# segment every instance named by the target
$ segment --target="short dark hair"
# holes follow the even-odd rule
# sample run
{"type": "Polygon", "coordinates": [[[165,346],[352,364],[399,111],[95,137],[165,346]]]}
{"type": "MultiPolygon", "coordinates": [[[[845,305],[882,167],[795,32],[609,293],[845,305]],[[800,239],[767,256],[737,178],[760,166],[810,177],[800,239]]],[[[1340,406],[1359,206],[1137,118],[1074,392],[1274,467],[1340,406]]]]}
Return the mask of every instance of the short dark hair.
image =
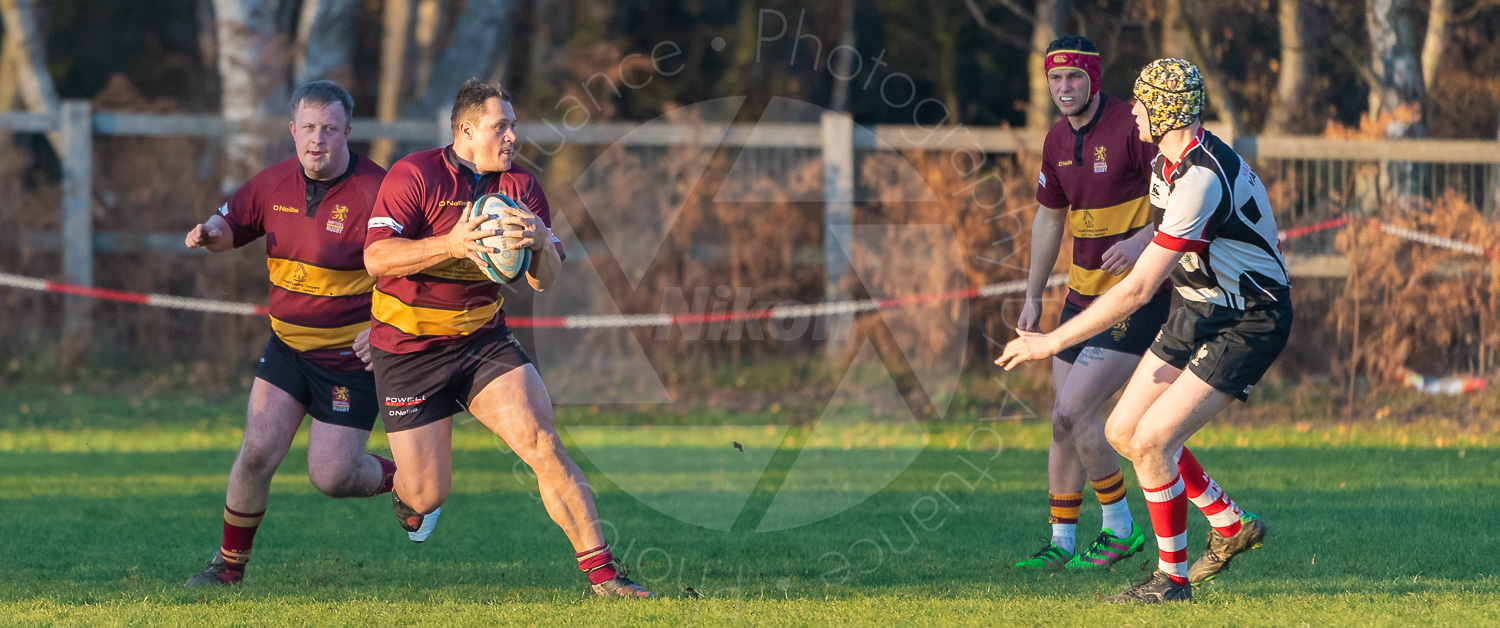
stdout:
{"type": "Polygon", "coordinates": [[[325,106],[337,103],[342,107],[346,117],[346,125],[352,123],[354,99],[347,91],[334,82],[326,80],[318,80],[300,86],[293,94],[291,98],[291,109],[294,116],[298,107],[303,105],[312,106],[325,106]]]}
{"type": "Polygon", "coordinates": [[[487,83],[471,78],[461,87],[455,97],[450,117],[450,126],[455,133],[462,121],[476,120],[484,114],[487,101],[493,98],[497,98],[504,102],[509,102],[511,98],[510,94],[498,86],[487,83]]]}
{"type": "Polygon", "coordinates": [[[1047,54],[1057,50],[1076,50],[1086,52],[1097,53],[1098,51],[1094,44],[1086,38],[1078,35],[1066,35],[1051,42],[1046,50],[1047,54]]]}

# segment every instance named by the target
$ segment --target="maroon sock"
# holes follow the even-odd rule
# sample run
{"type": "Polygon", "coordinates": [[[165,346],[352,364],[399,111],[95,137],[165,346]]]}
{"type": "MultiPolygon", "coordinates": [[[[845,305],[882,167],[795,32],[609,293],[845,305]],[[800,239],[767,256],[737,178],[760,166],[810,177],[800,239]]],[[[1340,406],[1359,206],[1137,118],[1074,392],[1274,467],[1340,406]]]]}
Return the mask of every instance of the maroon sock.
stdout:
{"type": "Polygon", "coordinates": [[[221,548],[221,556],[230,570],[243,572],[250,557],[254,537],[265,512],[255,513],[241,513],[226,506],[224,512],[223,537],[221,548]]]}
{"type": "Polygon", "coordinates": [[[584,571],[592,584],[599,584],[613,578],[618,575],[613,563],[612,553],[607,544],[575,554],[580,570],[584,571]]]}
{"type": "Polygon", "coordinates": [[[374,496],[392,492],[394,484],[394,478],[396,471],[396,466],[393,461],[372,453],[366,455],[370,455],[380,464],[382,476],[380,484],[370,496],[374,496]]]}

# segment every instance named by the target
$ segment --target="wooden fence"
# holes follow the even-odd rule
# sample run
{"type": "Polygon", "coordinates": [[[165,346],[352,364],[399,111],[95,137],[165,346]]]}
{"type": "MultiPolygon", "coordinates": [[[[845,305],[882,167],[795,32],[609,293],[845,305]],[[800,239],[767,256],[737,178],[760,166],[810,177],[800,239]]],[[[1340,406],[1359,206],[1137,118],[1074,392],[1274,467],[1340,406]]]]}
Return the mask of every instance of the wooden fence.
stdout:
{"type": "MultiPolygon", "coordinates": [[[[517,129],[524,142],[546,147],[561,145],[604,146],[626,141],[631,146],[669,146],[696,143],[743,147],[819,150],[824,174],[825,234],[847,236],[855,194],[856,152],[878,150],[980,151],[991,155],[1040,150],[1042,136],[1016,129],[989,127],[924,127],[897,125],[856,126],[848,116],[826,112],[819,123],[730,124],[725,135],[700,133],[689,127],[654,125],[646,129],[635,123],[596,123],[574,128],[550,122],[522,122],[517,129]]],[[[284,119],[235,124],[218,116],[199,114],[143,114],[94,112],[87,100],[64,100],[56,113],[0,113],[0,128],[19,133],[56,134],[63,191],[62,232],[42,240],[55,242],[62,249],[64,282],[92,286],[95,250],[127,245],[178,249],[177,234],[95,234],[91,210],[94,161],[92,138],[99,136],[220,138],[239,133],[285,133],[284,119]]],[[[1413,140],[1391,141],[1341,140],[1316,137],[1235,137],[1234,146],[1243,155],[1264,163],[1413,162],[1476,168],[1484,184],[1478,192],[1481,204],[1493,207],[1500,192],[1500,142],[1475,140],[1413,140]]],[[[372,119],[354,119],[352,140],[387,139],[438,147],[451,141],[446,110],[428,120],[413,119],[384,122],[372,119]]],[[[91,305],[88,299],[70,298],[65,316],[65,337],[86,338],[91,305]]],[[[828,298],[839,298],[837,286],[847,261],[839,246],[823,246],[828,298]]]]}

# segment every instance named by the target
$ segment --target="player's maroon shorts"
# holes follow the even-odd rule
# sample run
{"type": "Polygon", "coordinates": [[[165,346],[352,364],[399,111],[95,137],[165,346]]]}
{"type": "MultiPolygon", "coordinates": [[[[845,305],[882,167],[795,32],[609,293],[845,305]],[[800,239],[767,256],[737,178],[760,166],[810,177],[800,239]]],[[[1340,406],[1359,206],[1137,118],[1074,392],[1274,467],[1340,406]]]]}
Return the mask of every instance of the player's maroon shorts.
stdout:
{"type": "Polygon", "coordinates": [[[502,325],[477,335],[466,342],[409,353],[392,353],[371,347],[377,389],[382,404],[381,413],[386,433],[412,429],[436,422],[465,410],[489,383],[512,370],[531,363],[519,342],[506,326],[502,325]]]}

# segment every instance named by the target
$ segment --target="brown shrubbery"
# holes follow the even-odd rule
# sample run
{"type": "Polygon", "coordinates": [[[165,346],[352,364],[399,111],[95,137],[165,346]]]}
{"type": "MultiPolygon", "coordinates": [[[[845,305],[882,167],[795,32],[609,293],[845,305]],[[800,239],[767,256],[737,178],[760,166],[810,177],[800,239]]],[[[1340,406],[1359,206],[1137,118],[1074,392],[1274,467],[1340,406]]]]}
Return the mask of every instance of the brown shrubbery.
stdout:
{"type": "MultiPolygon", "coordinates": [[[[699,308],[695,295],[707,290],[710,313],[784,302],[813,303],[823,301],[821,171],[816,151],[789,151],[780,157],[760,155],[766,170],[730,195],[759,201],[717,203],[726,174],[746,152],[673,147],[625,153],[592,182],[630,218],[609,227],[631,229],[626,246],[642,246],[669,214],[661,207],[681,205],[644,273],[633,278],[603,244],[600,208],[583,206],[573,184],[603,151],[576,147],[550,157],[540,156],[553,206],[589,249],[605,293],[569,303],[569,313],[656,313],[675,302],[699,308]],[[662,185],[674,172],[708,163],[701,181],[662,185]]],[[[1295,281],[1298,315],[1296,339],[1272,379],[1303,375],[1345,384],[1356,376],[1391,383],[1404,368],[1430,375],[1491,373],[1500,341],[1500,261],[1401,240],[1364,221],[1331,236],[1353,270],[1349,278],[1295,281]]],[[[959,153],[861,153],[850,272],[842,289],[857,298],[930,294],[1025,278],[1036,161],[1027,155],[992,158],[979,169],[959,153]],[[922,197],[928,202],[884,201],[922,197]]],[[[100,303],[95,310],[91,377],[141,378],[144,373],[198,386],[244,385],[268,332],[264,319],[179,312],[128,304],[100,303]]],[[[219,204],[216,147],[195,139],[96,138],[97,232],[183,233],[219,204]]],[[[987,373],[998,344],[1010,339],[1020,295],[934,303],[852,317],[850,348],[832,362],[836,369],[869,340],[907,392],[920,388],[911,373],[964,367],[972,373],[987,373]]],[[[778,321],[751,321],[686,332],[682,328],[591,332],[575,347],[544,350],[624,351],[632,334],[670,390],[701,388],[706,372],[750,363],[787,364],[814,379],[824,363],[820,323],[792,337],[774,332],[778,321]]],[[[254,303],[266,302],[264,253],[257,246],[219,257],[171,251],[100,252],[95,266],[98,286],[254,303]]],[[[60,193],[22,149],[0,154],[0,272],[60,279],[60,255],[37,234],[58,231],[60,193]]],[[[54,376],[62,297],[6,288],[0,294],[6,316],[0,326],[0,377],[54,376]]],[[[1409,199],[1386,202],[1378,216],[1385,224],[1500,249],[1500,228],[1458,197],[1446,196],[1432,202],[1409,199]]],[[[147,111],[162,110],[119,84],[98,97],[100,109],[147,111]]],[[[1054,324],[1062,290],[1050,290],[1045,327],[1054,324]]],[[[531,314],[529,297],[517,296],[506,308],[517,315],[531,314]]],[[[1066,255],[1053,270],[1066,271],[1066,255]]]]}

